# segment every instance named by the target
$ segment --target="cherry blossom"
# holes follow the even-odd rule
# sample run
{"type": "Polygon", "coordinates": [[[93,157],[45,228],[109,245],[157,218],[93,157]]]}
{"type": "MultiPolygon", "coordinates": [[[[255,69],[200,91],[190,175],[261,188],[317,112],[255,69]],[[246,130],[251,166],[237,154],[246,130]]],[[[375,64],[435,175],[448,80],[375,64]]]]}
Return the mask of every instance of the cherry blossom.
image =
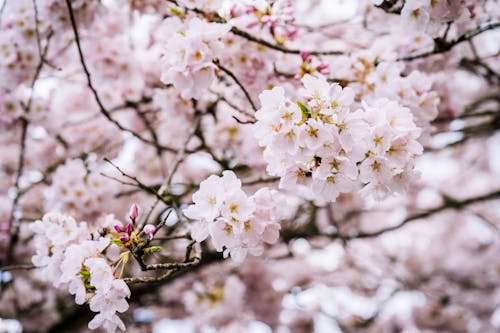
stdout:
{"type": "Polygon", "coordinates": [[[232,171],[223,171],[222,177],[213,175],[200,183],[200,189],[192,195],[194,204],[184,210],[184,215],[195,221],[191,229],[191,235],[198,243],[211,236],[212,243],[217,251],[223,252],[225,257],[230,256],[235,262],[242,263],[247,254],[258,255],[262,253],[262,243],[276,243],[280,229],[278,215],[272,215],[267,211],[276,209],[275,203],[269,194],[269,189],[265,188],[261,189],[249,198],[241,188],[241,182],[232,171]],[[268,198],[267,207],[261,207],[257,204],[262,202],[264,197],[268,198]]]}
{"type": "Polygon", "coordinates": [[[307,0],[43,0],[0,0],[0,328],[0,332],[179,332],[277,332],[281,333],[338,332],[497,332],[500,328],[498,251],[500,220],[499,106],[500,64],[498,53],[500,7],[497,0],[359,0],[355,1],[307,0]]]}

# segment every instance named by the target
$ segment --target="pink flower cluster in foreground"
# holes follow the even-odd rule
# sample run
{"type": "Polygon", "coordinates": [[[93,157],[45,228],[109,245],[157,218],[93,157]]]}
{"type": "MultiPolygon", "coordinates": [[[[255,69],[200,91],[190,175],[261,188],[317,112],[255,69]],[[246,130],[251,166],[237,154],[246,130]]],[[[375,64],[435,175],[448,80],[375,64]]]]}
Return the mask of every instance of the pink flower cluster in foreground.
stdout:
{"type": "MultiPolygon", "coordinates": [[[[129,307],[126,298],[130,297],[130,291],[127,285],[122,279],[116,278],[113,264],[123,260],[118,246],[111,243],[111,237],[103,237],[97,232],[91,233],[86,222],[76,222],[72,217],[54,213],[48,213],[43,218],[32,225],[32,229],[35,234],[36,253],[32,259],[33,264],[40,268],[39,273],[42,279],[52,283],[55,287],[68,290],[70,294],[75,295],[75,302],[79,304],[88,303],[91,310],[98,313],[89,323],[88,327],[92,329],[103,327],[109,332],[115,332],[117,328],[125,330],[125,325],[116,313],[125,312],[129,307]]],[[[116,224],[112,216],[108,216],[106,224],[116,224]]]]}
{"type": "Polygon", "coordinates": [[[249,198],[241,188],[241,182],[232,171],[224,171],[222,177],[212,175],[200,183],[200,189],[192,195],[194,204],[188,207],[184,212],[186,216],[194,220],[191,231],[192,238],[198,242],[205,240],[209,235],[216,250],[224,253],[225,257],[230,256],[235,262],[242,263],[247,254],[258,255],[262,254],[264,243],[274,244],[278,239],[280,226],[278,222],[280,218],[276,199],[275,192],[265,187],[260,189],[249,198]]]}
{"type": "Polygon", "coordinates": [[[354,103],[354,91],[350,88],[343,88],[337,84],[329,84],[323,76],[315,77],[307,74],[302,80],[304,87],[301,91],[302,101],[294,102],[287,98],[283,88],[277,87],[263,92],[260,96],[262,107],[257,113],[256,135],[261,146],[265,147],[264,156],[268,164],[268,173],[281,177],[280,188],[293,190],[298,185],[304,185],[312,189],[315,198],[322,202],[335,201],[339,194],[353,192],[363,186],[362,192],[382,198],[405,187],[408,180],[414,178],[413,164],[415,156],[422,153],[422,147],[417,140],[421,131],[415,124],[410,110],[397,102],[386,99],[378,99],[369,104],[364,103],[360,106],[354,103]]]}

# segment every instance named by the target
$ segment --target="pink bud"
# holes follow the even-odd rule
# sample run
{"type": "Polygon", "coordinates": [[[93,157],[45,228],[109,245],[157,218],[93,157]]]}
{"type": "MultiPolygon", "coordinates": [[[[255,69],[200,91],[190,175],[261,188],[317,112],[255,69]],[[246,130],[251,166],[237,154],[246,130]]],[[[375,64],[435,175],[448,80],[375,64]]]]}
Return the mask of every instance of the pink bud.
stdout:
{"type": "Polygon", "coordinates": [[[242,15],[243,15],[243,10],[240,8],[235,4],[231,7],[230,12],[231,17],[238,17],[242,15]]]}
{"type": "Polygon", "coordinates": [[[156,227],[153,225],[149,224],[145,226],[143,230],[145,234],[147,234],[149,237],[149,239],[152,239],[156,230],[156,227]]]}
{"type": "Polygon", "coordinates": [[[129,213],[129,217],[134,224],[137,217],[138,217],[138,213],[139,209],[136,203],[133,203],[131,207],[130,208],[129,213]]]}
{"type": "Polygon", "coordinates": [[[125,235],[120,236],[120,238],[119,238],[122,243],[125,243],[129,241],[130,239],[130,238],[128,234],[123,234],[125,235]]]}
{"type": "Polygon", "coordinates": [[[475,6],[476,5],[468,5],[467,8],[469,12],[471,20],[472,19],[476,17],[475,6]]]}
{"type": "Polygon", "coordinates": [[[320,64],[317,68],[318,71],[322,74],[326,75],[330,73],[329,66],[329,65],[325,63],[321,63],[323,64],[320,64]]]}
{"type": "Polygon", "coordinates": [[[298,33],[299,30],[296,28],[292,28],[294,29],[291,29],[287,31],[287,35],[288,39],[292,40],[293,39],[297,37],[298,33]]]}
{"type": "Polygon", "coordinates": [[[131,234],[133,229],[132,225],[130,224],[131,223],[127,224],[125,228],[125,232],[128,234],[131,234]]]}
{"type": "Polygon", "coordinates": [[[123,226],[117,224],[113,226],[115,227],[114,228],[116,232],[120,233],[125,231],[125,228],[124,230],[123,226]]]}
{"type": "Polygon", "coordinates": [[[310,63],[312,61],[311,54],[310,52],[306,51],[300,51],[300,55],[303,61],[303,62],[310,63]]]}

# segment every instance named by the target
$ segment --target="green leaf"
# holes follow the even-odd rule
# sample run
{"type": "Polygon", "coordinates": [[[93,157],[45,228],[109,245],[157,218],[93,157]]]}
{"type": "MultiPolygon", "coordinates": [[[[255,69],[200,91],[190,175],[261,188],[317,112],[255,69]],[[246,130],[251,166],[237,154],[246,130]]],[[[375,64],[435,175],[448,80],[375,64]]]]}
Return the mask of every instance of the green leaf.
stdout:
{"type": "Polygon", "coordinates": [[[144,249],[144,253],[147,254],[151,254],[157,252],[159,252],[162,248],[159,246],[154,246],[144,249]]]}
{"type": "Polygon", "coordinates": [[[304,121],[308,119],[310,117],[311,113],[311,112],[306,105],[299,101],[297,101],[297,104],[301,110],[302,114],[302,121],[304,121]]]}
{"type": "Polygon", "coordinates": [[[111,243],[119,246],[121,246],[124,244],[120,241],[122,240],[117,239],[113,239],[112,238],[111,243]]]}
{"type": "Polygon", "coordinates": [[[184,17],[185,13],[178,8],[171,6],[170,5],[169,10],[172,14],[180,17],[184,17]]]}

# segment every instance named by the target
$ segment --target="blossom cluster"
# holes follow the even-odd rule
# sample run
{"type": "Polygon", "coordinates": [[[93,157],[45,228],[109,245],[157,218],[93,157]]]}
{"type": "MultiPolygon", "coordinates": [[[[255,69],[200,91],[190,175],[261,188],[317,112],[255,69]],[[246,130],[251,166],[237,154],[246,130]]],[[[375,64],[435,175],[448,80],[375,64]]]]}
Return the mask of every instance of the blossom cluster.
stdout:
{"type": "MultiPolygon", "coordinates": [[[[432,90],[432,82],[428,76],[419,71],[413,71],[406,75],[403,75],[405,66],[399,63],[391,62],[385,62],[379,64],[366,76],[365,85],[372,93],[372,99],[383,97],[393,100],[410,109],[414,117],[414,121],[418,126],[423,128],[430,127],[430,122],[435,119],[438,114],[438,110],[439,98],[436,92],[432,90]]],[[[363,96],[368,99],[370,98],[370,93],[363,96]]]]}
{"type": "Polygon", "coordinates": [[[406,26],[412,29],[425,32],[431,35],[435,35],[438,33],[445,23],[456,20],[463,12],[467,1],[463,0],[440,1],[428,0],[406,0],[401,12],[402,20],[406,26]]]}
{"type": "MultiPolygon", "coordinates": [[[[35,245],[36,253],[32,258],[33,265],[40,267],[39,272],[41,279],[52,283],[55,287],[67,289],[71,295],[75,295],[75,302],[79,304],[88,303],[91,310],[98,313],[89,323],[88,327],[92,329],[103,327],[109,332],[115,332],[117,328],[125,330],[125,325],[116,313],[123,313],[129,308],[126,300],[130,295],[130,290],[122,279],[116,278],[112,263],[121,259],[119,246],[111,243],[110,237],[104,237],[96,232],[92,234],[86,222],[78,222],[72,217],[55,213],[47,213],[42,219],[32,223],[32,229],[35,234],[35,245]]],[[[117,222],[110,216],[106,219],[108,224],[117,222]]]]}
{"type": "Polygon", "coordinates": [[[224,284],[222,285],[216,283],[212,284],[208,284],[198,281],[194,283],[191,290],[186,291],[183,295],[183,300],[187,310],[195,316],[198,322],[214,324],[228,322],[231,318],[230,313],[243,310],[245,295],[245,286],[241,280],[236,276],[232,275],[225,278],[224,284]],[[231,312],[227,311],[231,308],[231,312]]]}
{"type": "Polygon", "coordinates": [[[209,23],[197,18],[193,18],[186,23],[182,22],[179,18],[175,17],[165,20],[165,31],[174,31],[167,40],[165,47],[165,53],[163,57],[163,68],[161,78],[162,82],[169,84],[173,84],[175,88],[180,91],[182,98],[186,99],[199,97],[212,83],[215,78],[215,70],[216,66],[213,62],[218,56],[222,54],[224,45],[220,40],[230,30],[230,26],[226,24],[213,23],[209,23]]]}
{"type": "Polygon", "coordinates": [[[498,250],[499,193],[498,136],[499,2],[483,0],[360,0],[356,1],[306,0],[73,0],[0,0],[0,273],[0,330],[44,332],[64,329],[73,316],[90,307],[93,317],[70,324],[73,333],[93,329],[112,332],[122,329],[156,332],[272,332],[351,331],[390,331],[454,331],[497,332],[500,328],[498,250]],[[107,214],[122,215],[125,202],[137,202],[122,222],[107,214]],[[146,293],[129,300],[131,283],[140,283],[146,293]],[[60,306],[74,300],[80,307],[68,312],[60,306]],[[396,192],[409,192],[379,203],[371,198],[384,198],[396,192]],[[216,251],[231,262],[209,260],[216,251]],[[419,216],[432,223],[404,223],[419,216]],[[139,222],[139,206],[150,208],[139,222]],[[36,269],[24,269],[30,257],[36,269]],[[181,324],[177,328],[162,326],[165,322],[181,324]],[[352,240],[346,248],[336,241],[352,240]],[[422,157],[422,146],[430,148],[422,157]]]}
{"type": "Polygon", "coordinates": [[[236,262],[242,262],[248,253],[256,256],[262,254],[264,242],[271,244],[278,240],[280,226],[278,222],[280,217],[277,211],[277,201],[273,198],[274,192],[266,188],[262,188],[249,198],[241,188],[241,182],[232,171],[224,171],[221,177],[213,175],[200,183],[200,189],[192,195],[194,204],[184,210],[184,215],[196,221],[192,224],[191,233],[192,238],[198,242],[205,240],[209,235],[216,250],[223,253],[225,257],[230,256],[236,262]]]}
{"type": "Polygon", "coordinates": [[[348,193],[357,190],[360,184],[364,185],[362,192],[366,194],[372,194],[377,198],[382,198],[393,192],[399,192],[415,174],[413,167],[414,156],[422,153],[422,146],[417,141],[421,130],[415,125],[411,111],[397,102],[385,98],[362,104],[360,108],[355,109],[354,92],[350,87],[343,88],[337,84],[329,84],[325,77],[306,75],[302,80],[304,88],[299,91],[305,102],[294,103],[286,97],[284,89],[279,87],[264,91],[260,96],[261,108],[256,114],[255,134],[264,150],[264,157],[268,163],[267,172],[280,178],[280,189],[293,189],[300,185],[304,185],[312,189],[315,199],[321,202],[331,202],[336,200],[340,193],[348,193]]]}
{"type": "Polygon", "coordinates": [[[35,26],[35,21],[32,14],[33,10],[33,2],[24,0],[6,4],[4,18],[1,22],[2,33],[0,36],[0,74],[4,79],[0,83],[0,87],[11,90],[23,81],[31,78],[39,60],[39,55],[37,48],[35,26]]]}
{"type": "Polygon", "coordinates": [[[298,30],[293,24],[295,20],[293,2],[288,0],[269,1],[263,0],[250,1],[246,0],[239,0],[237,1],[226,1],[220,12],[223,16],[228,18],[233,25],[247,29],[267,29],[274,40],[279,44],[283,44],[288,40],[292,40],[297,36],[298,30]]]}
{"type": "Polygon", "coordinates": [[[80,160],[68,160],[65,164],[58,167],[54,173],[53,181],[50,187],[45,190],[46,205],[47,209],[52,209],[73,214],[80,212],[85,217],[99,213],[105,208],[104,202],[106,197],[111,193],[115,185],[107,179],[100,176],[96,173],[89,172],[84,162],[80,160]]]}

